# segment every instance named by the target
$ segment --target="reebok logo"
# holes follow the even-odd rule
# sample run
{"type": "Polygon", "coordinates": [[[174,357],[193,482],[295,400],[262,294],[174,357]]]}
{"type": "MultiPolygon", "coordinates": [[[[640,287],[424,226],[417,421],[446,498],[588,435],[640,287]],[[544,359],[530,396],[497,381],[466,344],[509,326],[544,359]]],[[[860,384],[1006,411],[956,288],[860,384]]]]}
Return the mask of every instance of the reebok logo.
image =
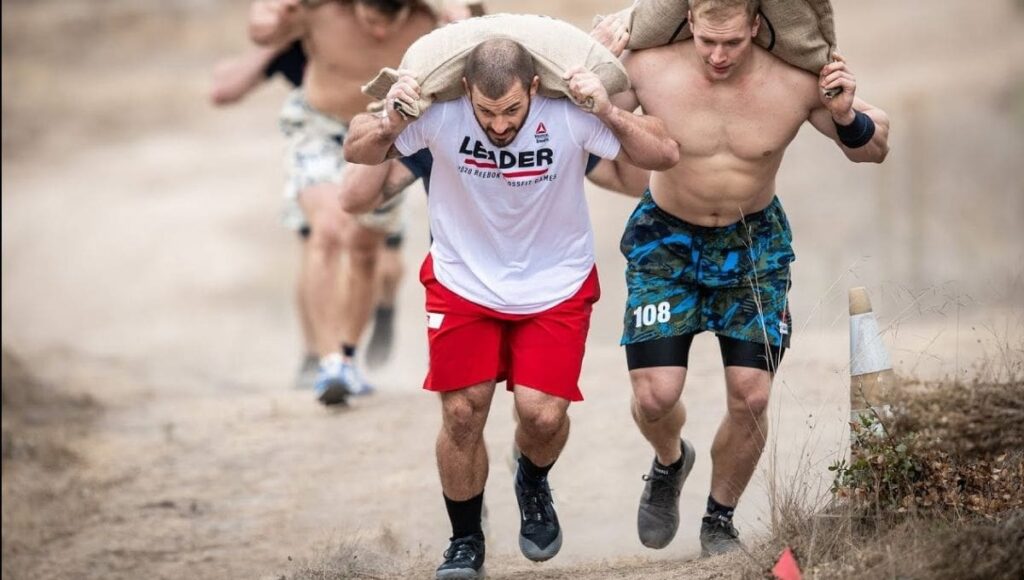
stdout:
{"type": "Polygon", "coordinates": [[[547,143],[550,138],[547,131],[546,127],[543,122],[539,122],[536,129],[534,137],[537,143],[540,144],[547,143]]]}

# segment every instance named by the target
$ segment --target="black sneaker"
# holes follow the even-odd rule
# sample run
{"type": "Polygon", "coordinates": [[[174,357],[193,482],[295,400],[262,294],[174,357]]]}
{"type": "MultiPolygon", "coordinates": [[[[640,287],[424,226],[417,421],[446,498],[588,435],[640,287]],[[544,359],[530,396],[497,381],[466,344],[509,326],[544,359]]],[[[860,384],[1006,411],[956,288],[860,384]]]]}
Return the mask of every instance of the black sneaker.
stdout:
{"type": "Polygon", "coordinates": [[[702,558],[727,553],[742,548],[742,544],[738,539],[739,533],[733,525],[731,518],[715,515],[705,515],[702,520],[700,539],[702,550],[702,558]]]}
{"type": "Polygon", "coordinates": [[[560,526],[553,505],[550,488],[546,476],[538,481],[530,481],[524,476],[521,466],[517,472],[514,485],[521,517],[521,526],[519,538],[519,546],[525,557],[536,562],[545,561],[555,556],[561,548],[562,538],[560,526]]]}
{"type": "Polygon", "coordinates": [[[647,482],[640,500],[638,512],[638,532],[640,540],[644,546],[655,549],[662,549],[671,542],[677,532],[679,521],[679,497],[683,484],[694,466],[695,452],[688,440],[680,439],[683,460],[683,464],[679,471],[673,473],[657,465],[656,460],[652,464],[651,471],[643,479],[647,482]]]}
{"type": "Polygon", "coordinates": [[[485,544],[483,534],[474,534],[452,539],[449,547],[444,553],[445,560],[437,569],[435,579],[440,580],[477,580],[484,577],[483,567],[485,556],[485,544]]]}

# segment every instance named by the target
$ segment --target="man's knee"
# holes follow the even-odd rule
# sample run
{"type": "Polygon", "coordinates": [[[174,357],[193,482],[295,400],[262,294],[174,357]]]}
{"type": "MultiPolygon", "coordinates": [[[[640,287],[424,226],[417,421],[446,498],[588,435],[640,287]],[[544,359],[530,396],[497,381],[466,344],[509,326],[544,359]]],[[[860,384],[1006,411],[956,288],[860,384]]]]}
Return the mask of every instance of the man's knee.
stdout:
{"type": "Polygon", "coordinates": [[[303,191],[300,198],[303,211],[309,224],[310,232],[308,243],[315,248],[332,253],[338,252],[344,246],[345,215],[336,204],[331,203],[333,186],[325,185],[317,185],[303,191]]]}
{"type": "Polygon", "coordinates": [[[378,259],[378,255],[375,248],[363,246],[354,246],[350,248],[349,254],[353,268],[360,271],[366,271],[373,270],[377,265],[378,259]]]}
{"type": "Polygon", "coordinates": [[[535,438],[546,439],[555,436],[564,426],[568,420],[565,408],[560,405],[553,404],[518,410],[520,424],[525,431],[535,438]]]}
{"type": "Polygon", "coordinates": [[[681,391],[682,377],[671,376],[667,373],[656,371],[652,369],[635,369],[630,374],[633,385],[636,412],[644,422],[652,422],[660,420],[671,413],[678,403],[681,391]]]}
{"type": "Polygon", "coordinates": [[[339,254],[343,246],[343,240],[340,226],[336,221],[323,219],[317,220],[310,220],[310,235],[307,242],[310,248],[330,255],[339,254]]]}
{"type": "Polygon", "coordinates": [[[449,396],[444,399],[442,404],[443,424],[442,428],[452,442],[458,445],[467,444],[481,437],[487,414],[487,408],[469,397],[455,396],[449,396]]]}
{"type": "Polygon", "coordinates": [[[770,395],[771,379],[767,371],[751,369],[742,369],[731,373],[731,377],[727,377],[729,394],[728,399],[728,412],[734,417],[739,419],[760,418],[767,410],[770,395]]]}

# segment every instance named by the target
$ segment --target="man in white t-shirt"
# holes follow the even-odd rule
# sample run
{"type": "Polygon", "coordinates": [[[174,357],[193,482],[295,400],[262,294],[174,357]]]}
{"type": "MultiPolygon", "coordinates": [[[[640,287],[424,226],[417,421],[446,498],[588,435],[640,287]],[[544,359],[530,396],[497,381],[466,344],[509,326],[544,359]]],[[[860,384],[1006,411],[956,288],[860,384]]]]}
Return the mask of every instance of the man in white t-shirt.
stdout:
{"type": "Polygon", "coordinates": [[[589,153],[651,169],[670,168],[678,159],[677,144],[666,136],[662,121],[615,108],[596,75],[579,66],[567,74],[570,91],[578,102],[593,103],[589,114],[566,100],[536,96],[539,82],[531,55],[513,40],[495,39],[482,42],[468,57],[464,75],[467,97],[434,104],[415,122],[403,118],[394,108],[395,101],[414,102],[420,94],[416,79],[404,73],[389,93],[384,114],[354,117],[345,145],[346,160],[372,164],[428,147],[434,158],[428,206],[433,243],[420,275],[426,294],[430,365],[424,388],[441,393],[443,422],[437,443],[437,457],[443,493],[454,534],[436,578],[478,578],[485,557],[481,513],[488,462],[482,434],[497,381],[507,380],[519,418],[515,439],[522,454],[514,483],[521,513],[520,548],[527,558],[539,562],[555,556],[561,545],[561,533],[546,477],[568,438],[568,403],[583,400],[578,383],[592,306],[600,294],[594,262],[593,236],[583,189],[584,168],[589,153]]]}

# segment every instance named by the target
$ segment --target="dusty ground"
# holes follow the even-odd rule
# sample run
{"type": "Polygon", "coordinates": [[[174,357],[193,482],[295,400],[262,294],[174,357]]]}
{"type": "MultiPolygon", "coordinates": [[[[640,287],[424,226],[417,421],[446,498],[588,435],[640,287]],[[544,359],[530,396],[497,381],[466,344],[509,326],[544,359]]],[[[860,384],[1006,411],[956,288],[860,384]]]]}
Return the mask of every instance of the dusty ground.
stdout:
{"type": "MultiPolygon", "coordinates": [[[[285,90],[275,84],[233,110],[213,111],[204,102],[211,62],[244,46],[244,3],[35,1],[3,2],[3,345],[25,361],[28,374],[9,380],[10,361],[4,360],[3,578],[266,578],[341,565],[382,575],[422,577],[435,566],[448,534],[432,458],[438,403],[418,389],[425,363],[420,287],[411,279],[401,290],[397,360],[373,376],[382,390],[348,410],[329,413],[290,387],[300,348],[291,302],[298,246],[276,223],[281,174],[274,116],[285,90]]],[[[964,375],[1019,355],[1024,292],[1021,220],[1024,215],[1024,43],[1014,2],[902,1],[836,1],[841,46],[860,77],[862,95],[893,115],[893,153],[883,167],[853,166],[818,136],[804,131],[792,145],[778,186],[796,233],[794,308],[797,335],[776,384],[771,448],[736,517],[746,539],[767,530],[772,485],[805,485],[811,495],[827,488],[827,465],[842,452],[847,406],[846,288],[869,285],[899,372],[916,376],[964,375]]],[[[730,576],[723,562],[684,563],[698,554],[696,531],[711,468],[707,451],[725,401],[716,345],[708,337],[696,343],[685,400],[692,413],[686,430],[702,454],[683,496],[683,528],[672,546],[656,554],[641,547],[634,534],[635,506],[651,455],[628,418],[628,380],[617,341],[623,296],[617,238],[631,202],[594,190],[591,197],[604,296],[596,309],[583,380],[587,401],[573,409],[573,435],[552,479],[565,533],[564,551],[550,564],[534,567],[516,554],[515,507],[506,460],[512,434],[507,398],[498,398],[487,433],[491,449],[489,566],[492,578],[610,578],[730,576]]],[[[414,195],[406,255],[411,273],[427,249],[422,196],[414,195]]],[[[583,25],[621,2],[563,3],[554,14],[583,25]]],[[[498,10],[549,11],[551,2],[493,2],[498,10]]]]}

